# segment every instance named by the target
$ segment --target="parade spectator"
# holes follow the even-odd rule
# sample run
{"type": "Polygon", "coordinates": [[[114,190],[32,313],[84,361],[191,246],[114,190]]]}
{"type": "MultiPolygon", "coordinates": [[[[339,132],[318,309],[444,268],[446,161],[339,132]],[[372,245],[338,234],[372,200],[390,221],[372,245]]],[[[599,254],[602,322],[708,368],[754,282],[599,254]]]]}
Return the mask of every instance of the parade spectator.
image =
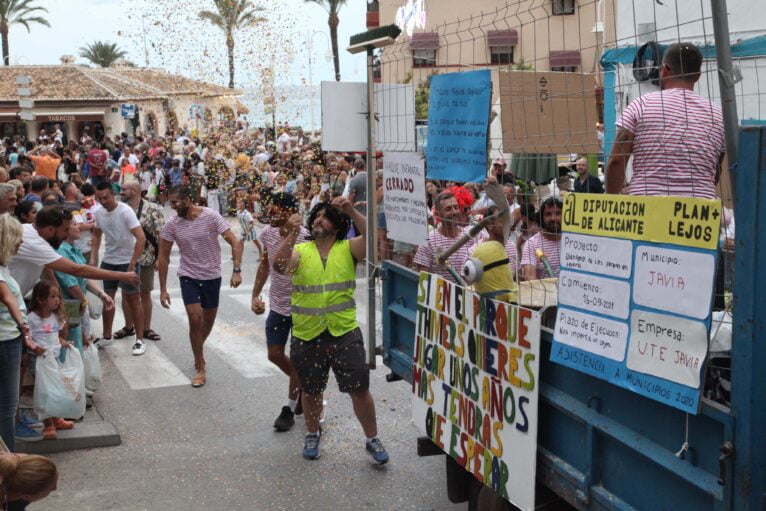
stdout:
{"type": "MultiPolygon", "coordinates": [[[[161,340],[161,336],[151,328],[153,308],[151,297],[151,292],[154,288],[154,284],[157,258],[159,247],[160,234],[165,223],[164,216],[161,209],[156,205],[142,198],[138,182],[129,183],[123,188],[121,196],[124,203],[130,207],[138,218],[146,239],[144,248],[138,260],[141,280],[140,293],[140,299],[143,315],[143,330],[144,338],[156,341],[161,340]]],[[[123,303],[123,310],[126,324],[125,328],[130,331],[134,331],[134,323],[131,309],[123,303]]]]}
{"type": "MultiPolygon", "coordinates": [[[[290,277],[275,271],[274,262],[279,249],[290,232],[287,221],[290,216],[298,212],[298,204],[294,196],[284,193],[277,193],[270,197],[268,216],[270,225],[261,232],[261,240],[264,250],[256,275],[252,295],[251,308],[255,314],[263,314],[265,310],[265,303],[260,297],[263,288],[270,277],[272,282],[269,288],[269,312],[265,324],[265,333],[269,360],[278,367],[289,379],[287,403],[283,407],[274,424],[274,428],[280,431],[288,431],[294,424],[294,415],[300,415],[302,408],[297,374],[293,365],[285,350],[292,326],[291,303],[292,282],[290,277]]],[[[304,226],[296,239],[296,243],[303,243],[311,233],[304,226]]]]}
{"type": "Polygon", "coordinates": [[[22,296],[28,294],[39,278],[43,269],[61,272],[80,277],[103,280],[118,280],[133,285],[138,285],[138,276],[129,272],[111,271],[80,264],[73,263],[55,252],[54,247],[58,247],[68,234],[69,225],[72,220],[71,214],[59,206],[49,206],[44,208],[37,213],[34,225],[28,224],[23,225],[23,242],[16,255],[11,259],[9,267],[21,290],[22,296]]]}
{"type": "Polygon", "coordinates": [[[28,200],[42,205],[42,194],[49,189],[49,182],[48,178],[41,176],[37,176],[32,179],[29,192],[24,198],[24,200],[28,200]]]}
{"type": "Polygon", "coordinates": [[[13,214],[22,224],[34,224],[37,212],[37,203],[30,201],[21,201],[16,207],[13,214]]]}
{"type": "Polygon", "coordinates": [[[7,183],[0,183],[0,214],[7,213],[13,213],[18,203],[18,199],[15,186],[9,182],[7,183]]]}
{"type": "Polygon", "coordinates": [[[58,168],[61,162],[61,157],[53,151],[49,149],[44,149],[40,148],[29,153],[28,158],[33,162],[36,176],[42,176],[51,179],[56,179],[58,168]]]}
{"type": "Polygon", "coordinates": [[[558,277],[560,265],[561,218],[563,203],[560,197],[552,196],[545,199],[540,206],[540,220],[542,227],[542,231],[534,235],[525,243],[522,249],[521,268],[521,280],[531,280],[558,277]]]}
{"type": "Polygon", "coordinates": [[[236,288],[241,284],[241,267],[242,245],[221,215],[207,208],[194,205],[192,201],[192,192],[188,186],[171,189],[169,196],[170,207],[178,214],[169,220],[161,231],[158,262],[161,306],[170,308],[170,298],[167,288],[167,276],[170,252],[174,242],[178,245],[180,253],[180,264],[178,272],[183,300],[188,318],[190,340],[194,357],[196,374],[192,381],[192,387],[202,387],[206,382],[206,363],[204,357],[204,343],[212,330],[218,309],[221,281],[221,252],[217,236],[222,236],[231,247],[234,266],[229,286],[236,288]]]}
{"type": "Polygon", "coordinates": [[[425,271],[436,274],[443,278],[452,282],[457,282],[447,268],[447,265],[456,271],[460,272],[471,251],[475,242],[470,240],[453,254],[442,264],[437,261],[437,256],[458,241],[462,235],[462,230],[465,225],[461,220],[464,214],[454,195],[449,192],[441,192],[434,201],[437,218],[439,222],[438,228],[430,232],[426,244],[419,247],[414,258],[415,267],[419,271],[425,271]]]}
{"type": "MultiPolygon", "coordinates": [[[[107,270],[140,274],[138,260],[144,248],[146,239],[135,213],[128,205],[117,201],[113,191],[108,183],[102,183],[97,186],[96,196],[102,207],[96,210],[92,244],[91,264],[95,266],[94,254],[98,254],[102,236],[105,240],[105,250],[101,268],[107,270]]],[[[121,283],[116,280],[104,280],[104,290],[114,300],[118,286],[122,289],[122,297],[131,309],[135,329],[131,330],[125,327],[114,333],[114,338],[119,339],[129,336],[136,335],[136,340],[132,347],[133,355],[138,356],[144,354],[146,349],[143,339],[143,317],[140,299],[140,285],[121,283]]],[[[111,344],[114,310],[103,312],[103,328],[102,347],[111,344]]]]}
{"type": "Polygon", "coordinates": [[[356,279],[355,264],[365,259],[366,218],[358,212],[347,198],[339,197],[332,204],[322,203],[312,210],[308,224],[311,230],[312,241],[295,245],[302,231],[302,217],[296,213],[288,219],[289,233],[275,257],[275,268],[278,272],[292,275],[292,325],[291,358],[300,382],[307,434],[304,441],[303,458],[311,460],[318,459],[321,431],[319,423],[329,370],[333,368],[340,391],[350,395],[355,413],[366,437],[366,449],[376,462],[384,465],[390,458],[378,436],[374,401],[369,389],[369,369],[366,362],[362,333],[357,324],[354,291],[356,279]],[[361,235],[350,240],[346,239],[349,223],[350,216],[361,235]]]}
{"type": "Polygon", "coordinates": [[[576,161],[576,168],[577,176],[574,183],[574,193],[594,193],[599,194],[604,193],[603,185],[598,177],[589,173],[588,168],[588,163],[585,158],[581,158],[576,161]]]}
{"type": "Polygon", "coordinates": [[[243,245],[248,242],[253,242],[258,252],[259,260],[263,255],[263,249],[260,242],[259,242],[254,220],[252,215],[245,207],[245,199],[237,199],[237,215],[240,225],[240,239],[243,245]]]}
{"type": "Polygon", "coordinates": [[[3,508],[12,511],[24,509],[27,504],[36,502],[41,500],[57,489],[58,475],[56,465],[47,458],[38,455],[20,454],[7,452],[0,440],[0,503],[3,503],[3,508]]]}
{"type": "Polygon", "coordinates": [[[674,195],[714,199],[725,150],[723,117],[720,105],[696,94],[694,88],[701,75],[703,56],[696,46],[688,42],[672,43],[664,52],[660,76],[661,90],[640,96],[631,102],[617,121],[618,132],[606,168],[607,193],[621,193],[625,182],[626,167],[631,154],[633,174],[627,191],[632,195],[674,195]]]}

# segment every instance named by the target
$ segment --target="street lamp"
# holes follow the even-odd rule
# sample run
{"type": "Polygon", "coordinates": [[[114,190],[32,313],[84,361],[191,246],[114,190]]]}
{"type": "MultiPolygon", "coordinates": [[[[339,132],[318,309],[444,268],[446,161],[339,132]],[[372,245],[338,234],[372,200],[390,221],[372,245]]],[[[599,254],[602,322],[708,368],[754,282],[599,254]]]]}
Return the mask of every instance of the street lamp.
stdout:
{"type": "Polygon", "coordinates": [[[312,137],[315,129],[314,114],[314,94],[312,66],[313,58],[313,39],[316,34],[324,36],[328,50],[325,56],[327,63],[332,59],[332,54],[330,50],[331,45],[327,33],[315,30],[310,33],[307,31],[305,35],[307,43],[309,60],[309,76],[310,98],[310,122],[312,137]]]}
{"type": "Polygon", "coordinates": [[[395,24],[372,29],[365,32],[351,36],[348,52],[354,54],[366,52],[367,56],[367,101],[368,105],[367,120],[367,136],[368,140],[367,155],[367,181],[366,186],[367,208],[367,217],[366,258],[368,302],[367,309],[368,316],[367,320],[368,364],[373,370],[376,365],[375,342],[376,326],[375,287],[376,271],[375,267],[376,255],[376,223],[375,184],[376,180],[375,143],[373,135],[373,123],[375,119],[374,90],[374,69],[375,65],[374,50],[394,44],[401,31],[395,24]]]}

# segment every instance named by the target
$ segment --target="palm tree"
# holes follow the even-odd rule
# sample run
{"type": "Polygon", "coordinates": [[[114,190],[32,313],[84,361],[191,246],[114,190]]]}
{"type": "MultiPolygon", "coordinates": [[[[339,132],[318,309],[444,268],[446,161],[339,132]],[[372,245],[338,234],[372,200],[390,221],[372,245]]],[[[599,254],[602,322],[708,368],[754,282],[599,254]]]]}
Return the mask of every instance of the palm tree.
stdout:
{"type": "Polygon", "coordinates": [[[346,0],[305,0],[306,2],[318,4],[324,8],[328,14],[328,23],[330,30],[330,34],[333,57],[336,82],[341,80],[340,72],[337,29],[339,24],[339,19],[338,12],[342,6],[346,4],[346,0]]]}
{"type": "Polygon", "coordinates": [[[116,43],[109,43],[101,41],[96,41],[80,48],[79,55],[93,64],[104,68],[108,68],[118,60],[126,56],[127,52],[119,49],[116,43]]]}
{"type": "Polygon", "coordinates": [[[30,24],[36,23],[45,26],[50,27],[50,22],[39,14],[44,13],[48,13],[47,9],[34,5],[35,0],[0,0],[0,37],[2,40],[2,53],[4,65],[8,66],[10,62],[8,37],[10,26],[14,24],[23,25],[30,33],[30,24]]]}
{"type": "Polygon", "coordinates": [[[264,8],[254,6],[252,0],[213,0],[216,8],[217,12],[206,10],[200,11],[198,15],[201,19],[206,20],[223,31],[226,38],[226,44],[228,52],[229,74],[229,88],[234,88],[234,77],[235,73],[234,58],[234,31],[248,28],[267,20],[257,15],[258,12],[266,10],[264,8]]]}

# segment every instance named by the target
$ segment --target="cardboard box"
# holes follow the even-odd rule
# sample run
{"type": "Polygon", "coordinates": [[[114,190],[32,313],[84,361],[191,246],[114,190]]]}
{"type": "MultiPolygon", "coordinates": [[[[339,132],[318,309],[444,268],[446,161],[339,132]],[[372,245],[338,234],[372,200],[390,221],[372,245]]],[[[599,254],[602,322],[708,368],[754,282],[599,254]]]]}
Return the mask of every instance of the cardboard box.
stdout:
{"type": "Polygon", "coordinates": [[[503,151],[507,153],[599,153],[601,149],[598,142],[596,125],[598,121],[595,75],[563,72],[513,71],[500,71],[499,78],[503,151]]]}

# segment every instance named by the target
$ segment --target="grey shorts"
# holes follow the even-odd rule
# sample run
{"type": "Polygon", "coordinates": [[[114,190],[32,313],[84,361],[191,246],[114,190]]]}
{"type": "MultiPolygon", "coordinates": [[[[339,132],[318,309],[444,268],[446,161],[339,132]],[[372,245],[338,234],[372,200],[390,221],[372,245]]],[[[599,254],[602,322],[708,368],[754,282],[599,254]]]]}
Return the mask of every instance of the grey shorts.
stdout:
{"type": "Polygon", "coordinates": [[[155,271],[154,266],[140,266],[140,285],[142,291],[152,291],[154,288],[155,275],[155,271]]]}
{"type": "MultiPolygon", "coordinates": [[[[140,292],[140,287],[136,287],[117,280],[104,280],[103,283],[105,292],[115,293],[118,287],[126,294],[136,294],[140,292]]],[[[121,272],[127,272],[129,264],[113,264],[102,262],[100,267],[105,270],[121,272]]],[[[136,271],[140,278],[141,266],[137,264],[135,272],[136,271]]]]}

